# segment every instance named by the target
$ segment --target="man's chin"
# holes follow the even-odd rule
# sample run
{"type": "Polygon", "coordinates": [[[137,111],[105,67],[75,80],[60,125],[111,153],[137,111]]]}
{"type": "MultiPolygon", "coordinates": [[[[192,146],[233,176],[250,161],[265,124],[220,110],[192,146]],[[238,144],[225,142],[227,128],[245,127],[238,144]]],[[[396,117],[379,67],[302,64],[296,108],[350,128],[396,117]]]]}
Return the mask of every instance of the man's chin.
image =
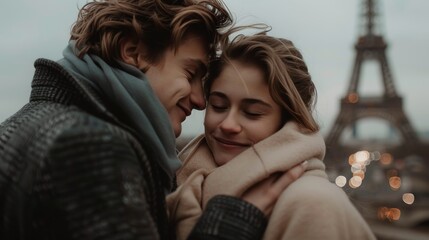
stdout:
{"type": "Polygon", "coordinates": [[[176,138],[178,138],[180,135],[182,131],[182,128],[180,124],[174,128],[174,133],[176,138]]]}

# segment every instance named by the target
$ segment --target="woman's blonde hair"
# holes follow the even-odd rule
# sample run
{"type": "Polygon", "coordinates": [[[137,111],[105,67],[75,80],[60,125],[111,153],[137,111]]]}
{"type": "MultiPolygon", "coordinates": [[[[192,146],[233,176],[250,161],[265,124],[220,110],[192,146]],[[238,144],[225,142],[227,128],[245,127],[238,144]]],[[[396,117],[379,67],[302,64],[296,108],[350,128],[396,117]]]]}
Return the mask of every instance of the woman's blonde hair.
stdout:
{"type": "MultiPolygon", "coordinates": [[[[214,56],[216,48],[222,35],[220,30],[232,24],[232,19],[230,13],[221,0],[204,0],[200,1],[192,0],[95,0],[84,5],[81,9],[77,20],[71,30],[71,39],[76,41],[76,45],[79,50],[78,56],[82,56],[87,53],[98,55],[110,64],[115,65],[116,61],[120,59],[120,43],[125,38],[131,38],[144,47],[144,56],[147,61],[153,63],[160,59],[163,53],[169,48],[177,49],[184,35],[189,32],[195,33],[205,38],[210,46],[209,52],[210,56],[214,56]]],[[[143,49],[135,49],[140,52],[143,49]]]]}
{"type": "Polygon", "coordinates": [[[208,96],[213,82],[219,75],[225,65],[230,64],[232,60],[238,61],[258,67],[262,70],[268,85],[270,93],[274,101],[281,106],[283,122],[284,123],[290,120],[295,120],[303,127],[313,132],[319,131],[319,127],[312,115],[316,101],[317,92],[301,53],[290,40],[269,36],[264,32],[262,33],[249,36],[239,35],[230,42],[225,44],[220,57],[211,63],[209,73],[204,85],[206,97],[208,96]]]}

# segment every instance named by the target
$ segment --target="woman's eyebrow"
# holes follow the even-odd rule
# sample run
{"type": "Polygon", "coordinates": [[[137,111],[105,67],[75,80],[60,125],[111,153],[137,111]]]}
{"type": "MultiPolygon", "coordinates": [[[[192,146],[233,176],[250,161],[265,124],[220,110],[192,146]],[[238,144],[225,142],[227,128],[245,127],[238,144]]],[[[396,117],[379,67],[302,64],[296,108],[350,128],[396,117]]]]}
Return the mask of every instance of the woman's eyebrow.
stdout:
{"type": "Polygon", "coordinates": [[[215,91],[213,91],[209,93],[209,97],[212,96],[216,96],[224,98],[227,98],[227,96],[223,93],[215,91]]]}
{"type": "Polygon", "coordinates": [[[260,99],[249,98],[245,98],[244,100],[243,98],[243,102],[248,105],[259,104],[267,107],[272,108],[271,104],[268,103],[260,99]]]}
{"type": "MultiPolygon", "coordinates": [[[[272,105],[260,99],[250,98],[246,98],[242,100],[243,103],[247,105],[259,104],[267,107],[272,108],[272,105]]],[[[212,91],[211,93],[210,91],[209,97],[212,96],[216,96],[224,98],[228,98],[227,97],[224,93],[216,91],[212,91]]]]}

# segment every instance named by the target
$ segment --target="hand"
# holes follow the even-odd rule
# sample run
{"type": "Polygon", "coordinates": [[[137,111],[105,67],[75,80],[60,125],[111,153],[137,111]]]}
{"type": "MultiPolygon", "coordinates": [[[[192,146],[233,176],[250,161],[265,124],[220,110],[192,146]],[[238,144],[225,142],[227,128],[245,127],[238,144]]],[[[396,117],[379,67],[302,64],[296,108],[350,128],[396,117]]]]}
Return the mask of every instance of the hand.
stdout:
{"type": "Polygon", "coordinates": [[[274,206],[278,198],[283,191],[293,182],[301,176],[307,168],[308,162],[304,160],[304,162],[295,166],[286,172],[277,173],[273,174],[266,179],[258,183],[249,189],[242,195],[242,199],[252,204],[261,210],[268,217],[271,213],[274,206]]]}

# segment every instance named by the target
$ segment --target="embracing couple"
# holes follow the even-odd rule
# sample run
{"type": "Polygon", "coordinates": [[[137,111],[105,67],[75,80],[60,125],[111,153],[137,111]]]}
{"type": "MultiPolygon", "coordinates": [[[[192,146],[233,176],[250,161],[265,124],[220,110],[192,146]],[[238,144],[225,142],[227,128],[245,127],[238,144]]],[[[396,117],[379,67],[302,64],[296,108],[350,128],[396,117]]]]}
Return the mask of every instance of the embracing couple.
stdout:
{"type": "Polygon", "coordinates": [[[302,55],[290,40],[269,35],[268,29],[253,35],[230,36],[245,27],[236,27],[226,6],[219,0],[198,1],[188,0],[101,0],[89,2],[81,8],[62,58],[56,61],[45,59],[36,60],[30,101],[0,125],[0,239],[375,239],[368,225],[341,189],[328,181],[323,162],[325,147],[318,125],[312,115],[316,98],[316,90],[302,55]],[[190,142],[178,155],[174,139],[180,135],[182,123],[193,109],[206,110],[204,122],[205,132],[190,142]]]}

